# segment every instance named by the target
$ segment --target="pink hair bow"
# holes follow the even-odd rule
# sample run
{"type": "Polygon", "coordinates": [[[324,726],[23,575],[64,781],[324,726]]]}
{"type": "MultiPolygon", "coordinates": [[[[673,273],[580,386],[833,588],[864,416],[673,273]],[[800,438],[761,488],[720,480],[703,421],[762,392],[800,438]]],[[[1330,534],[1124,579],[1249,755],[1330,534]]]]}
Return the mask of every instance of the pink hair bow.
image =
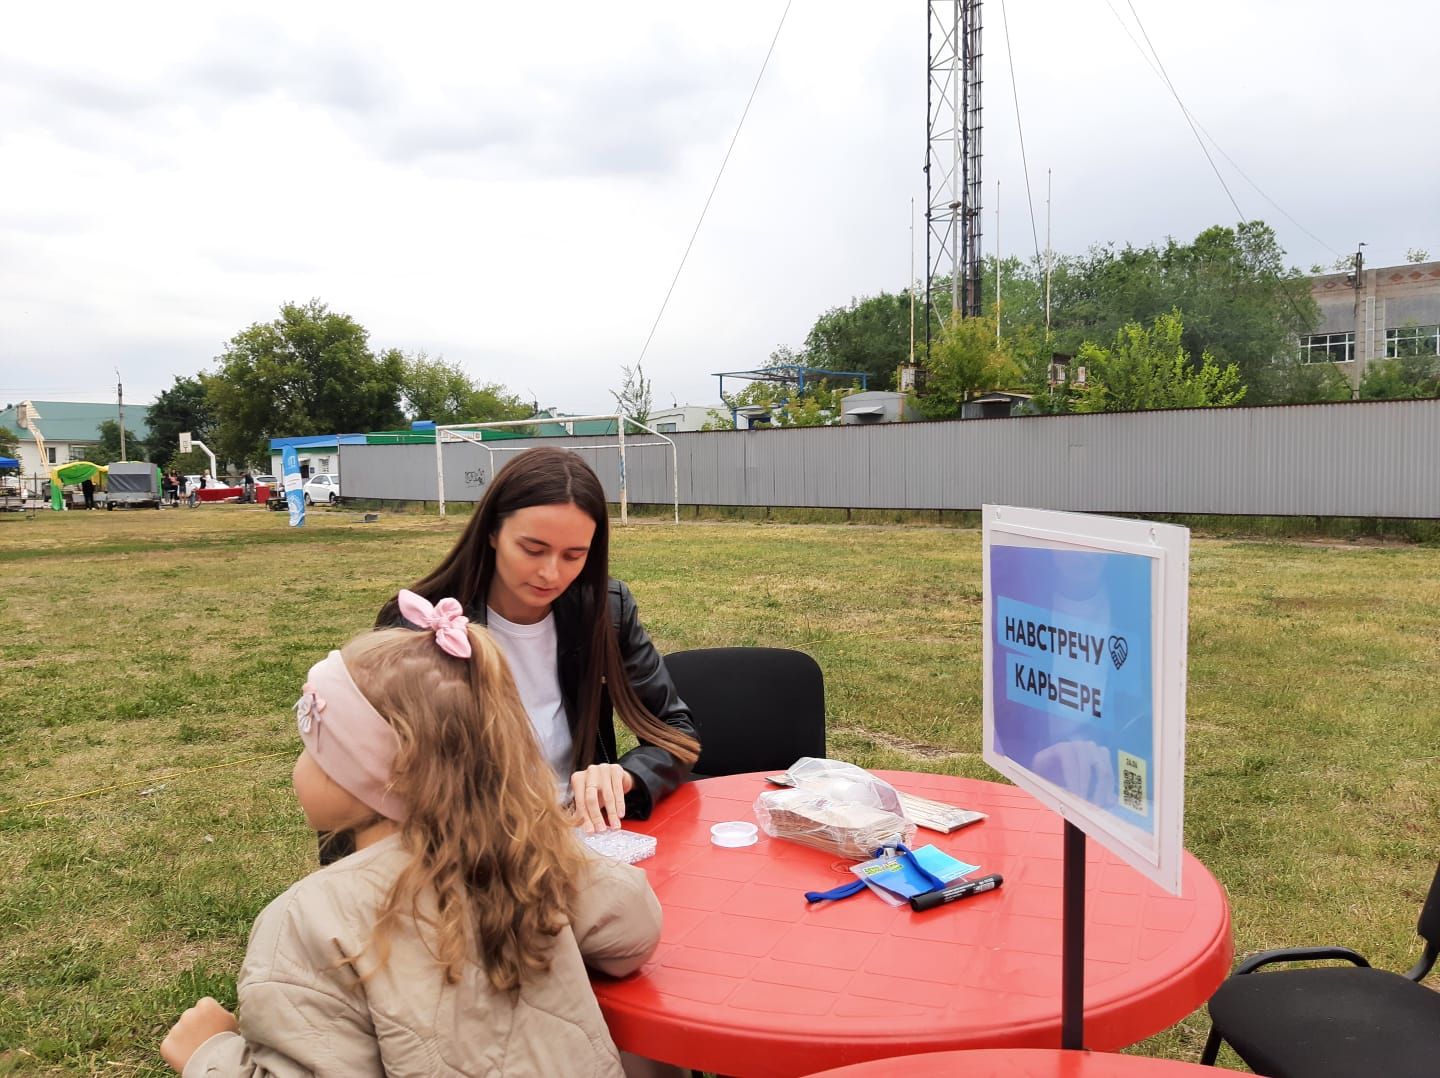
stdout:
{"type": "Polygon", "coordinates": [[[458,658],[470,658],[472,650],[467,630],[468,620],[461,604],[453,597],[442,598],[439,602],[433,605],[423,597],[411,591],[403,589],[398,593],[398,604],[400,611],[408,620],[424,629],[433,631],[437,645],[448,654],[458,658]]]}

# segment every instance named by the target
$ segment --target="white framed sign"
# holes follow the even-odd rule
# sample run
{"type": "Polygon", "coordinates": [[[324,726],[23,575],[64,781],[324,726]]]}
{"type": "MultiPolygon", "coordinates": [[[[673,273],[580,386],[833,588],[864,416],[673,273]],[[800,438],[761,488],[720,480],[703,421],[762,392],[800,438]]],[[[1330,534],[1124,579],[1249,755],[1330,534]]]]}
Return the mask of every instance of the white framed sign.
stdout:
{"type": "Polygon", "coordinates": [[[1185,528],[1142,521],[1013,507],[983,507],[984,760],[1171,893],[1180,894],[1183,830],[1189,531],[1185,528]]]}

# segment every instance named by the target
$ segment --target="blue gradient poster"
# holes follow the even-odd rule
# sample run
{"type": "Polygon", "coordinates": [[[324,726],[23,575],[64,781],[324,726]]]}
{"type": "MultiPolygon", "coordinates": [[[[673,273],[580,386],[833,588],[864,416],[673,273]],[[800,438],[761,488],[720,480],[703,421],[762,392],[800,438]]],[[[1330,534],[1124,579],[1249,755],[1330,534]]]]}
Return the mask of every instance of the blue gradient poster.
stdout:
{"type": "Polygon", "coordinates": [[[303,484],[297,452],[293,446],[285,446],[282,450],[282,481],[289,513],[289,526],[294,527],[303,526],[305,519],[305,510],[303,484]]]}
{"type": "Polygon", "coordinates": [[[1156,834],[1152,596],[1153,559],[1139,555],[1054,547],[994,544],[989,547],[991,668],[995,750],[1030,772],[1146,834],[1156,834]]]}

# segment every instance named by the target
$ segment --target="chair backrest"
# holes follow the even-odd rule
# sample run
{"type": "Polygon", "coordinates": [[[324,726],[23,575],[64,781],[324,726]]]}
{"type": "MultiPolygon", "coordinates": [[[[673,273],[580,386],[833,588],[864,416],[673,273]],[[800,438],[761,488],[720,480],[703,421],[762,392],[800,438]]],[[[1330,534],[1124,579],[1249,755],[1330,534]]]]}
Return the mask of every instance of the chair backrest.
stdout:
{"type": "Polygon", "coordinates": [[[1423,906],[1417,926],[1417,932],[1425,942],[1424,953],[1417,966],[1406,974],[1410,978],[1418,981],[1428,974],[1440,955],[1440,865],[1438,865],[1423,906]]]}
{"type": "Polygon", "coordinates": [[[1423,906],[1417,928],[1418,934],[1432,945],[1440,946],[1440,866],[1438,866],[1423,906]]]}
{"type": "Polygon", "coordinates": [[[823,675],[819,666],[808,654],[788,649],[731,647],[685,651],[666,656],[664,661],[681,699],[688,705],[695,720],[702,751],[693,771],[699,776],[717,776],[765,770],[783,771],[801,756],[825,756],[825,713],[823,675]]]}

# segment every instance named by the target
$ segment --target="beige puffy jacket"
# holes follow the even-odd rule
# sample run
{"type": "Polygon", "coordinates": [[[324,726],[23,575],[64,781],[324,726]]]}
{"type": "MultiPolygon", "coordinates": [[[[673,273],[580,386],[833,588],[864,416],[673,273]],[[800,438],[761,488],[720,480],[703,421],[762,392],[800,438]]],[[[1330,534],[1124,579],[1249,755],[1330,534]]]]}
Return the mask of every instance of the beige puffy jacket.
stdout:
{"type": "Polygon", "coordinates": [[[621,1075],[619,1058],[589,984],[586,967],[619,977],[638,969],[658,943],[662,913],[642,871],[592,855],[571,925],[556,940],[551,971],[512,993],[496,993],[477,964],[470,966],[458,984],[448,985],[420,936],[411,930],[394,934],[388,964],[378,973],[365,949],[378,907],[409,858],[397,834],[304,878],[272,902],[254,924],[238,986],[240,1032],[213,1036],[195,1052],[184,1071],[184,1078],[231,1076],[473,1076],[621,1075]],[[356,956],[369,978],[363,983],[343,959],[356,956]]]}

